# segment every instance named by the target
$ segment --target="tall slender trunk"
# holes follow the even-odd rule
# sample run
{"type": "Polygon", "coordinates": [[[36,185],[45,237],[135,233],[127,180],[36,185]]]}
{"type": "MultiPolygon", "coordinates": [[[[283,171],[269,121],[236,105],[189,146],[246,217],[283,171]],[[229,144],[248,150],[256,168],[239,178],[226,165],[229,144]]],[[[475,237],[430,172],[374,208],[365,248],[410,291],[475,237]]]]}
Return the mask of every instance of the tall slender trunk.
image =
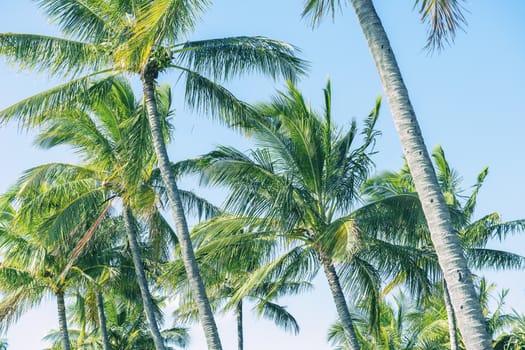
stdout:
{"type": "Polygon", "coordinates": [[[351,0],[360,25],[364,33],[377,68],[392,114],[411,173],[420,199],[431,234],[431,238],[447,283],[461,334],[468,350],[491,349],[491,341],[486,329],[469,270],[457,237],[452,228],[449,212],[438,184],[432,163],[425,146],[421,131],[419,126],[397,63],[385,31],[373,5],[372,0],[351,0]]]}
{"type": "Polygon", "coordinates": [[[197,304],[201,324],[203,328],[209,350],[222,350],[221,344],[217,328],[212,311],[197,264],[181,200],[179,194],[173,171],[171,167],[165,144],[157,109],[157,104],[155,99],[154,86],[155,73],[149,71],[148,64],[145,69],[141,77],[142,81],[144,97],[146,105],[153,143],[155,150],[158,164],[168,197],[179,243],[183,262],[193,296],[197,304]]]}
{"type": "Polygon", "coordinates": [[[56,294],[57,302],[58,318],[60,331],[62,336],[62,346],[63,350],[71,350],[70,344],[69,333],[68,333],[66,313],[64,296],[64,292],[57,292],[56,294]]]}
{"type": "Polygon", "coordinates": [[[322,252],[318,252],[319,254],[324,271],[326,277],[331,291],[338,315],[342,324],[346,340],[350,350],[359,350],[360,348],[355,331],[354,326],[339,279],[331,258],[322,252]]]}
{"type": "Polygon", "coordinates": [[[457,332],[456,319],[448,290],[446,282],[443,279],[443,291],[444,301],[446,309],[447,315],[450,343],[450,350],[459,350],[458,336],[457,332]]]}
{"type": "Polygon", "coordinates": [[[102,292],[97,290],[96,293],[96,303],[98,314],[99,321],[99,325],[101,333],[102,342],[103,346],[103,350],[111,350],[107,328],[106,316],[105,315],[104,304],[102,292]]]}
{"type": "Polygon", "coordinates": [[[159,330],[154,310],[154,305],[147,281],[145,273],[141,254],[137,238],[136,229],[132,213],[130,208],[124,205],[123,214],[125,227],[129,242],[136,275],[146,316],[156,349],[159,350],[165,350],[164,341],[159,330]]]}
{"type": "Polygon", "coordinates": [[[237,338],[238,350],[243,350],[244,345],[243,336],[243,306],[242,299],[236,306],[235,312],[236,316],[237,328],[237,338]]]}

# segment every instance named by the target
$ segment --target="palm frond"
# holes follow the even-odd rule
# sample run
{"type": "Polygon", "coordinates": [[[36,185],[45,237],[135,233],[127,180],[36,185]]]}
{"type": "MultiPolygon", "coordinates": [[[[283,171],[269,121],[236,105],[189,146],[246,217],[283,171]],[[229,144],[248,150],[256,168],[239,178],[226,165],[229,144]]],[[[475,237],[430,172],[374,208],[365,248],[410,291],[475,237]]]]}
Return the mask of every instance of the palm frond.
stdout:
{"type": "Polygon", "coordinates": [[[274,322],[278,326],[284,329],[285,331],[290,332],[296,335],[298,334],[300,329],[297,321],[286,309],[286,307],[267,301],[259,304],[256,307],[260,315],[265,318],[274,322]]]}
{"type": "Polygon", "coordinates": [[[0,111],[0,123],[5,123],[12,119],[17,120],[22,127],[31,127],[37,125],[47,118],[52,118],[54,112],[57,111],[67,109],[78,104],[82,105],[86,101],[95,100],[106,93],[111,85],[110,83],[113,78],[111,75],[95,81],[95,79],[105,75],[111,71],[100,71],[67,82],[22,100],[0,111]]]}
{"type": "Polygon", "coordinates": [[[505,251],[485,248],[470,248],[465,250],[465,256],[470,267],[477,269],[484,269],[488,268],[497,269],[522,269],[525,265],[525,257],[521,256],[521,255],[505,251]]]}
{"type": "Polygon", "coordinates": [[[250,37],[242,36],[227,38],[188,42],[174,53],[178,53],[176,60],[180,64],[202,75],[209,76],[216,80],[226,81],[243,73],[255,72],[270,76],[275,79],[281,76],[288,80],[294,81],[298,75],[303,75],[308,64],[296,56],[298,49],[292,45],[264,37],[250,37]]]}
{"type": "Polygon", "coordinates": [[[421,20],[428,25],[428,31],[426,48],[430,50],[441,50],[445,44],[449,44],[453,42],[457,31],[463,29],[466,24],[466,20],[464,16],[465,9],[463,5],[463,0],[415,0],[415,6],[419,6],[419,12],[421,16],[421,20]]]}
{"type": "Polygon", "coordinates": [[[341,7],[344,1],[338,0],[304,0],[304,8],[302,14],[303,17],[309,17],[311,21],[311,25],[314,26],[318,25],[324,16],[330,13],[333,19],[335,15],[336,9],[341,7]]]}
{"type": "Polygon", "coordinates": [[[189,70],[185,70],[184,74],[186,78],[185,97],[188,106],[196,111],[203,113],[211,113],[212,117],[217,119],[234,128],[242,128],[250,125],[250,119],[255,118],[252,108],[246,103],[236,98],[232,93],[222,86],[215,82],[196,72],[189,70]]]}
{"type": "Polygon", "coordinates": [[[67,75],[89,70],[97,70],[103,66],[105,62],[105,55],[101,54],[100,48],[95,45],[78,41],[68,39],[32,34],[10,33],[0,34],[0,55],[6,58],[7,62],[17,66],[22,70],[34,70],[38,72],[45,72],[51,75],[67,75]]]}
{"type": "Polygon", "coordinates": [[[208,7],[209,3],[207,0],[159,0],[152,2],[144,2],[136,14],[136,19],[132,28],[131,37],[127,43],[122,47],[120,55],[127,56],[139,53],[141,65],[144,65],[149,58],[154,48],[165,45],[170,46],[193,29],[196,21],[203,10],[208,7]]]}
{"type": "Polygon", "coordinates": [[[82,40],[92,40],[95,38],[108,38],[108,34],[114,31],[111,14],[112,7],[109,2],[101,0],[92,0],[88,1],[82,0],[37,0],[38,4],[45,12],[50,19],[58,23],[62,31],[66,34],[74,37],[78,37],[82,40]]]}

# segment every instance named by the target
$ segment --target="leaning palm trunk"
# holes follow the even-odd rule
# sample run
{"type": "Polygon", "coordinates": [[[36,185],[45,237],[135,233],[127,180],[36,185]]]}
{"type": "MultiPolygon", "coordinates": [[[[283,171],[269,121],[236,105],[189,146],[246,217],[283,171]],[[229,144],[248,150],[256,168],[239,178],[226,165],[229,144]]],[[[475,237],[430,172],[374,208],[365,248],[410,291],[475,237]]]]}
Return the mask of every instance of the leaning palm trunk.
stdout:
{"type": "Polygon", "coordinates": [[[71,350],[70,344],[69,333],[68,333],[66,313],[65,307],[64,294],[63,292],[56,292],[57,303],[58,315],[59,326],[62,338],[62,346],[63,350],[71,350]]]}
{"type": "Polygon", "coordinates": [[[443,291],[445,307],[446,307],[447,316],[449,332],[450,342],[450,350],[459,350],[458,336],[457,334],[456,319],[448,290],[447,285],[445,281],[443,281],[443,291]]]}
{"type": "Polygon", "coordinates": [[[187,276],[193,296],[197,304],[201,324],[203,328],[209,350],[221,350],[222,348],[217,328],[211,308],[197,264],[181,200],[179,194],[173,171],[171,167],[165,144],[160,122],[158,117],[157,106],[154,91],[154,80],[157,72],[150,72],[149,63],[143,72],[142,77],[143,90],[151,133],[158,164],[168,197],[179,243],[182,258],[187,276]]]}
{"type": "Polygon", "coordinates": [[[477,300],[471,276],[458,239],[452,228],[449,212],[439,187],[431,160],[426,149],[420,129],[398,66],[387,36],[371,0],[351,0],[360,25],[364,33],[376,65],[389,103],[396,128],[401,140],[402,147],[420,199],[430,231],[432,240],[447,284],[461,334],[468,350],[491,349],[490,338],[486,330],[480,306],[477,300]]]}
{"type": "Polygon", "coordinates": [[[145,313],[149,324],[150,331],[152,335],[156,350],[165,350],[164,342],[159,329],[154,311],[154,305],[145,274],[142,258],[137,239],[136,230],[135,226],[133,222],[132,215],[130,208],[124,205],[123,214],[125,227],[127,234],[131,252],[136,274],[136,275],[140,290],[145,313]]]}
{"type": "Polygon", "coordinates": [[[336,309],[342,325],[346,341],[350,350],[359,350],[360,348],[354,328],[353,323],[339,279],[331,258],[319,251],[321,261],[336,307],[336,309]]]}
{"type": "Polygon", "coordinates": [[[236,316],[237,328],[237,336],[238,350],[243,350],[244,345],[243,336],[243,308],[242,299],[236,306],[235,312],[236,316]]]}
{"type": "Polygon", "coordinates": [[[104,305],[102,292],[101,292],[97,290],[96,293],[96,304],[98,313],[99,323],[103,347],[103,350],[111,350],[107,328],[106,316],[105,315],[104,305]]]}

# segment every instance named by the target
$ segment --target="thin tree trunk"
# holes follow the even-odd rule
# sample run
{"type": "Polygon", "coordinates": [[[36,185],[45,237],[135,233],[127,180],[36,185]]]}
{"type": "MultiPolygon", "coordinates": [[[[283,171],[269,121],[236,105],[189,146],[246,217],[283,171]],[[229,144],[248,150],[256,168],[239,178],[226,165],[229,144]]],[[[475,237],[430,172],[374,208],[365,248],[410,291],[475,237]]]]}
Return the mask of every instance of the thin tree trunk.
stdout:
{"type": "Polygon", "coordinates": [[[145,313],[149,324],[149,328],[152,335],[156,350],[165,350],[163,339],[159,329],[154,311],[154,305],[147,281],[145,273],[141,254],[137,238],[136,229],[130,207],[124,206],[123,211],[124,223],[128,238],[136,275],[140,290],[145,313]]]}
{"type": "Polygon", "coordinates": [[[388,100],[396,128],[401,140],[402,147],[420,199],[430,231],[432,240],[446,281],[461,333],[467,350],[491,349],[491,339],[486,330],[484,321],[469,270],[457,237],[452,228],[449,212],[438,184],[432,163],[425,146],[421,131],[419,126],[398,66],[387,36],[371,0],[351,0],[360,25],[364,33],[379,73],[380,78],[388,100]]]}
{"type": "Polygon", "coordinates": [[[62,337],[62,346],[63,350],[71,350],[69,335],[67,325],[66,311],[65,306],[64,294],[65,293],[61,292],[56,293],[57,303],[58,316],[59,326],[62,337]]]}
{"type": "Polygon", "coordinates": [[[105,315],[104,305],[102,292],[101,292],[97,290],[96,293],[96,304],[98,313],[102,342],[103,346],[103,350],[111,350],[107,328],[106,316],[105,315]]]}
{"type": "Polygon", "coordinates": [[[322,252],[319,252],[319,254],[324,271],[326,277],[335,303],[337,312],[343,327],[346,340],[350,350],[359,350],[360,348],[354,328],[353,323],[339,279],[331,258],[322,252]]]}
{"type": "Polygon", "coordinates": [[[237,325],[238,350],[243,350],[244,345],[243,336],[243,306],[242,299],[236,306],[236,311],[235,309],[237,325]]]}
{"type": "Polygon", "coordinates": [[[446,309],[447,315],[450,343],[450,350],[459,350],[458,336],[457,332],[456,319],[448,290],[446,282],[443,279],[443,289],[444,301],[446,309]]]}
{"type": "Polygon", "coordinates": [[[183,262],[193,296],[197,304],[200,321],[203,328],[209,350],[222,350],[221,344],[217,328],[212,311],[197,264],[181,200],[179,194],[173,171],[171,167],[165,144],[157,109],[157,104],[155,99],[154,86],[155,72],[150,72],[149,63],[142,74],[142,80],[143,90],[153,142],[162,179],[166,189],[180,247],[183,262]]]}

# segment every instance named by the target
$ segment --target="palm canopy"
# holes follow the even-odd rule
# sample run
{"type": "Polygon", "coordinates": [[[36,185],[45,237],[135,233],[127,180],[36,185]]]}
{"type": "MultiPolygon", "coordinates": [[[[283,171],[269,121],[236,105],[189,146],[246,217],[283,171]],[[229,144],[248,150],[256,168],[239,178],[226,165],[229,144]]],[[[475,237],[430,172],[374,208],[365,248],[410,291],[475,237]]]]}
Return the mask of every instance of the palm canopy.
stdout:
{"type": "MultiPolygon", "coordinates": [[[[147,121],[145,111],[135,99],[129,83],[124,80],[114,79],[110,93],[87,108],[63,110],[43,125],[36,142],[42,146],[70,145],[84,161],[81,165],[58,163],[47,164],[28,170],[3,198],[2,209],[3,230],[1,240],[4,260],[3,269],[5,286],[13,296],[11,301],[19,304],[19,308],[10,308],[7,301],[3,303],[8,314],[1,316],[8,321],[17,319],[19,314],[40,301],[46,292],[63,293],[73,281],[95,279],[96,266],[84,266],[86,258],[93,263],[103,258],[101,249],[94,258],[89,249],[98,246],[91,241],[98,229],[103,228],[107,220],[114,198],[119,197],[124,205],[132,208],[139,214],[140,220],[135,223],[152,238],[152,253],[158,258],[167,255],[169,243],[176,243],[176,236],[159,211],[162,206],[162,190],[158,170],[154,167],[156,159],[151,143],[147,142],[150,135],[144,125],[147,121]],[[16,291],[31,293],[25,300],[16,291]]],[[[156,90],[166,137],[170,129],[170,89],[166,85],[156,90]]],[[[188,206],[206,214],[215,208],[189,192],[185,192],[184,199],[188,206]]],[[[100,239],[112,239],[108,236],[100,239]]]]}
{"type": "MultiPolygon", "coordinates": [[[[247,154],[230,147],[221,147],[195,161],[192,165],[201,169],[204,183],[229,187],[230,192],[224,207],[238,215],[215,219],[207,225],[206,230],[218,232],[241,232],[252,237],[241,241],[250,244],[272,237],[273,247],[265,253],[269,262],[264,266],[253,271],[245,285],[238,290],[234,299],[238,300],[259,283],[269,277],[311,278],[322,265],[337,297],[338,312],[345,315],[347,324],[351,322],[342,290],[353,290],[355,301],[366,297],[372,308],[377,308],[381,275],[392,276],[395,271],[406,270],[409,281],[416,281],[420,289],[423,271],[415,265],[416,250],[387,242],[372,232],[377,219],[365,214],[375,206],[360,206],[359,190],[368,177],[373,165],[371,157],[377,132],[374,128],[379,112],[379,99],[359,133],[355,120],[347,131],[339,131],[333,126],[331,112],[331,88],[329,82],[324,90],[325,103],[323,115],[319,115],[308,106],[303,95],[289,82],[288,90],[277,95],[271,103],[254,106],[258,116],[249,126],[252,137],[259,147],[247,154]]],[[[229,255],[236,250],[217,247],[217,251],[229,255]]],[[[401,204],[405,198],[389,198],[401,204]]],[[[231,241],[231,237],[223,241],[228,245],[231,241]]],[[[218,235],[216,244],[222,240],[218,235]]]]}
{"type": "Polygon", "coordinates": [[[240,37],[195,41],[183,41],[193,28],[198,13],[206,7],[207,1],[158,0],[154,1],[135,0],[131,1],[114,0],[110,1],[40,0],[39,5],[53,21],[57,22],[64,36],[53,37],[34,34],[6,33],[0,34],[0,54],[9,62],[25,70],[44,72],[70,80],[63,84],[23,100],[1,111],[0,116],[3,121],[14,118],[29,126],[50,115],[49,110],[61,108],[64,104],[79,103],[103,95],[108,87],[107,81],[120,74],[129,73],[142,74],[147,62],[152,62],[148,68],[155,77],[167,69],[177,69],[186,82],[186,100],[190,107],[216,112],[221,111],[223,116],[241,115],[248,108],[218,83],[235,77],[244,72],[257,72],[274,77],[283,76],[288,79],[293,79],[305,70],[305,62],[295,56],[297,49],[290,45],[274,40],[261,37],[240,37]]]}
{"type": "MultiPolygon", "coordinates": [[[[426,48],[430,50],[439,50],[443,48],[443,45],[453,42],[457,32],[463,30],[466,23],[467,25],[464,13],[466,12],[462,0],[414,0],[414,8],[418,8],[418,11],[421,16],[421,20],[427,27],[427,39],[426,48]]],[[[312,25],[317,25],[325,15],[330,14],[334,16],[337,9],[347,4],[351,0],[304,0],[304,6],[302,14],[305,17],[310,17],[312,25]]]]}
{"type": "MultiPolygon", "coordinates": [[[[282,277],[271,276],[243,294],[240,299],[235,295],[250,277],[252,272],[260,268],[269,261],[268,257],[275,248],[275,242],[269,239],[259,240],[250,233],[246,234],[240,230],[216,231],[220,224],[228,225],[231,218],[226,213],[196,226],[192,231],[192,240],[195,244],[196,255],[211,304],[216,312],[233,312],[237,315],[240,344],[238,349],[242,349],[244,305],[248,302],[253,304],[253,309],[258,316],[272,321],[278,326],[287,331],[297,334],[299,330],[298,322],[284,306],[278,304],[278,298],[287,295],[294,295],[307,290],[311,288],[311,284],[304,280],[294,279],[289,276],[282,277]]],[[[177,319],[192,321],[196,320],[197,312],[193,298],[187,284],[180,260],[167,263],[165,274],[160,279],[163,286],[176,291],[179,305],[175,312],[177,319]]]]}
{"type": "MultiPolygon", "coordinates": [[[[380,306],[381,310],[380,324],[377,332],[369,332],[367,320],[367,310],[358,306],[352,311],[358,331],[360,344],[363,350],[397,349],[412,350],[422,350],[426,349],[441,350],[449,349],[445,306],[441,298],[434,294],[431,302],[423,308],[400,291],[399,293],[388,300],[383,299],[380,306]]],[[[332,345],[334,350],[344,350],[349,349],[345,341],[340,323],[336,322],[330,328],[328,335],[328,340],[332,345]]]]}
{"type": "MultiPolygon", "coordinates": [[[[521,219],[509,221],[503,221],[498,212],[493,212],[475,220],[474,214],[479,192],[488,173],[488,168],[484,168],[478,175],[476,183],[472,187],[472,191],[468,195],[461,187],[461,179],[458,173],[449,165],[442,147],[438,145],[432,154],[440,187],[450,211],[453,225],[463,246],[466,256],[471,267],[476,269],[491,268],[499,269],[508,268],[519,268],[524,266],[525,258],[516,254],[500,250],[490,249],[486,247],[490,240],[503,240],[507,235],[522,232],[525,228],[525,220],[521,219]]],[[[410,173],[406,164],[398,173],[386,172],[374,178],[370,179],[362,190],[374,201],[394,195],[416,195],[415,187],[410,173]]],[[[424,220],[422,210],[418,204],[410,213],[406,213],[408,226],[404,230],[416,233],[400,236],[406,244],[415,245],[420,248],[431,249],[430,234],[424,220]]]]}

